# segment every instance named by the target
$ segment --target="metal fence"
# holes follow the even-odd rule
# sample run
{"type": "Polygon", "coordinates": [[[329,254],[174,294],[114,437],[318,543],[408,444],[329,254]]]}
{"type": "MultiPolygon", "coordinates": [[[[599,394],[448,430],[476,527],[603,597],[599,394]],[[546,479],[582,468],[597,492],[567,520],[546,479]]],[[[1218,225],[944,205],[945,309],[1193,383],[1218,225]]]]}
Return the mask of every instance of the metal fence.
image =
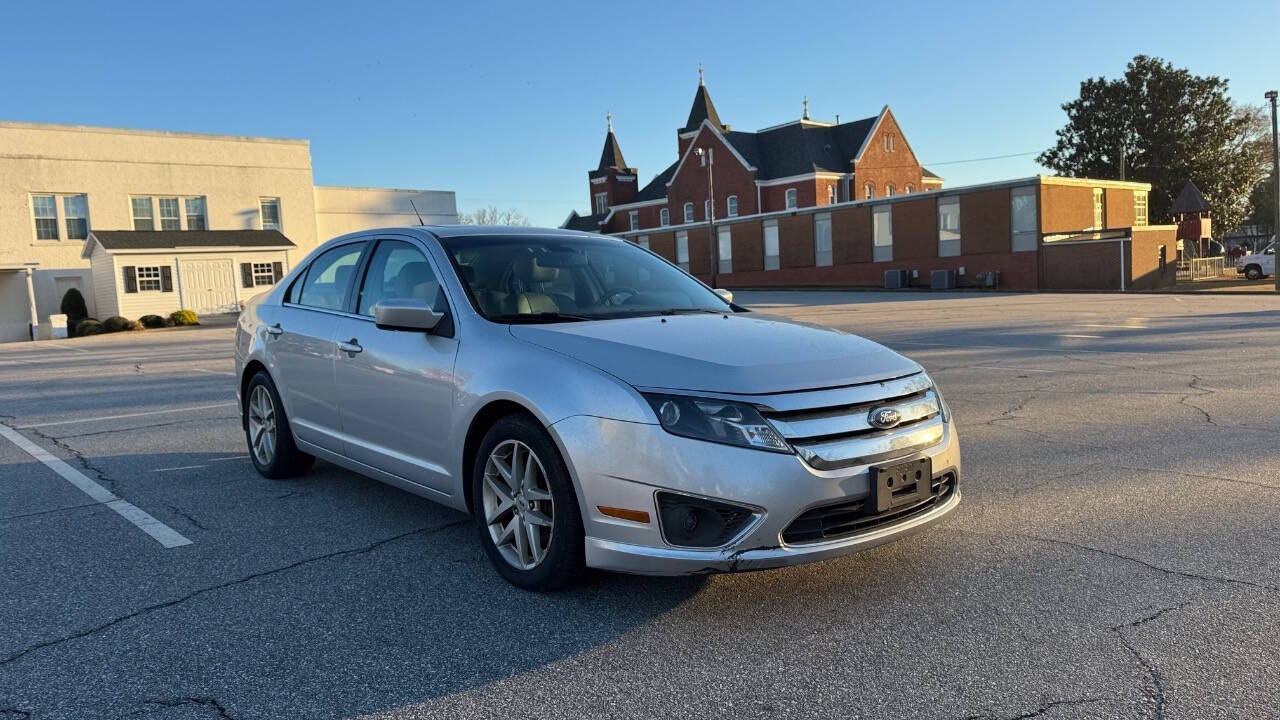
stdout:
{"type": "Polygon", "coordinates": [[[1223,256],[1204,258],[1193,258],[1184,260],[1178,263],[1176,275],[1177,282],[1195,281],[1219,278],[1226,274],[1226,266],[1223,256]]]}

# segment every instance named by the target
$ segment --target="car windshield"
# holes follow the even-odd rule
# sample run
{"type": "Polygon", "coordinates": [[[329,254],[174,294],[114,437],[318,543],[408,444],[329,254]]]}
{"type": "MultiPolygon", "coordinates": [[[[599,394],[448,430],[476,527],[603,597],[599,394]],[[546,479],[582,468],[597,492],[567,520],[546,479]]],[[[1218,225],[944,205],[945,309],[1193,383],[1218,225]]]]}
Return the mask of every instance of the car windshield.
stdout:
{"type": "Polygon", "coordinates": [[[663,314],[733,311],[729,304],[697,280],[649,252],[622,240],[603,238],[533,235],[525,236],[460,236],[441,239],[477,311],[487,318],[499,322],[565,322],[663,314]]]}

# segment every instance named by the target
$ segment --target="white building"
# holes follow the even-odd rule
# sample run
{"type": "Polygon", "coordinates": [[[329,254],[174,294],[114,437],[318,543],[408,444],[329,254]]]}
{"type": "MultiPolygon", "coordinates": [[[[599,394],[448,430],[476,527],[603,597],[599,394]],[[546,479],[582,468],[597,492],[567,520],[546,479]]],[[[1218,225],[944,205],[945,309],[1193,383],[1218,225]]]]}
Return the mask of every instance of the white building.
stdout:
{"type": "Polygon", "coordinates": [[[308,140],[297,140],[4,122],[0,124],[0,341],[27,339],[32,326],[59,312],[62,295],[73,286],[84,295],[91,316],[130,315],[141,308],[182,307],[216,309],[230,293],[234,303],[244,300],[243,267],[247,262],[258,283],[267,273],[253,273],[253,264],[279,263],[284,271],[322,241],[353,230],[418,223],[445,224],[458,221],[454,192],[314,186],[308,140]],[[171,296],[141,303],[126,294],[125,266],[145,269],[144,288],[154,286],[150,274],[167,265],[177,286],[171,296]],[[110,231],[154,232],[155,242],[128,240],[134,250],[104,247],[122,240],[110,231]],[[257,231],[278,230],[287,240],[286,246],[251,233],[201,233],[205,231],[257,231]],[[86,243],[96,230],[113,239],[105,243],[86,243]],[[233,287],[223,288],[229,262],[233,287]],[[125,265],[119,255],[138,254],[125,265]],[[110,277],[111,289],[96,287],[110,277]],[[101,257],[91,270],[96,251],[101,257]],[[181,284],[184,269],[189,283],[181,284]]]}

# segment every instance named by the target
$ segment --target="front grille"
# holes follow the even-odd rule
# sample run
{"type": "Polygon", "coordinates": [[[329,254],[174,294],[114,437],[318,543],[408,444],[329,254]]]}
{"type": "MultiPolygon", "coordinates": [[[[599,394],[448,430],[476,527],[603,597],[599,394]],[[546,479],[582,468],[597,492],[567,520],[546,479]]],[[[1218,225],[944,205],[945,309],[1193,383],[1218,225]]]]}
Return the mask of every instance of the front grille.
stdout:
{"type": "Polygon", "coordinates": [[[903,521],[926,512],[946,500],[955,490],[955,474],[947,473],[933,479],[931,497],[914,505],[877,514],[869,514],[867,509],[874,513],[875,503],[873,498],[865,497],[841,502],[812,509],[797,517],[782,533],[782,540],[789,544],[801,544],[841,539],[897,522],[903,521]]]}
{"type": "Polygon", "coordinates": [[[943,424],[940,399],[923,373],[883,382],[785,396],[790,406],[766,409],[763,414],[792,446],[806,463],[819,470],[834,470],[903,456],[938,443],[943,438],[943,424]],[[900,422],[890,429],[881,429],[872,424],[871,413],[882,409],[897,411],[900,422]]]}

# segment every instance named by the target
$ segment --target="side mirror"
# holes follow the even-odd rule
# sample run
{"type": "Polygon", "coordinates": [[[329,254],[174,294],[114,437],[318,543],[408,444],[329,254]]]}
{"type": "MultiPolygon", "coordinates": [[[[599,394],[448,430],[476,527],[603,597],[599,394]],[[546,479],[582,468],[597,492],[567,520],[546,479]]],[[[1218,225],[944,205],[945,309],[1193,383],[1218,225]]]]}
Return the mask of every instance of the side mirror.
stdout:
{"type": "Polygon", "coordinates": [[[414,299],[390,299],[377,302],[373,307],[375,323],[378,328],[388,330],[430,332],[444,319],[444,314],[433,310],[425,301],[414,299]]]}
{"type": "Polygon", "coordinates": [[[734,295],[730,290],[722,288],[716,288],[712,290],[724,300],[729,303],[733,303],[734,295]]]}

